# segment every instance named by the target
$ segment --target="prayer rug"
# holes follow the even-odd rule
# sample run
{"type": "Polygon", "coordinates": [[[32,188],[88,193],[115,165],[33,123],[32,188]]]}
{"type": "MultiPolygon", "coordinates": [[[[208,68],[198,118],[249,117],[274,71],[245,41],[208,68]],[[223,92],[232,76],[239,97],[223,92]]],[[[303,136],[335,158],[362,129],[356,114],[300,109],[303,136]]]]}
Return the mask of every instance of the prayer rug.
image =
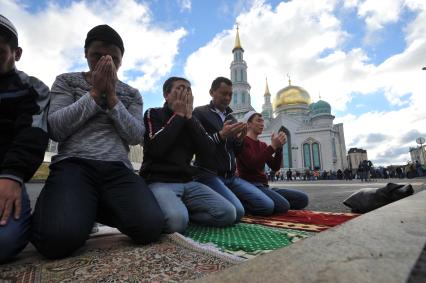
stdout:
{"type": "Polygon", "coordinates": [[[222,228],[201,226],[194,224],[190,224],[186,231],[186,235],[195,241],[205,244],[213,244],[222,251],[232,254],[241,258],[248,259],[267,252],[290,245],[295,242],[313,235],[313,233],[287,229],[278,229],[254,224],[241,223],[228,227],[222,228]]]}
{"type": "Polygon", "coordinates": [[[284,228],[315,232],[319,232],[323,231],[352,219],[360,215],[361,214],[349,213],[343,213],[323,212],[303,210],[291,210],[286,213],[272,215],[267,217],[257,216],[246,216],[242,218],[242,222],[249,223],[258,224],[280,228],[284,228]]]}
{"type": "Polygon", "coordinates": [[[119,234],[97,237],[88,241],[85,247],[78,251],[74,256],[59,260],[46,260],[36,253],[34,249],[25,250],[17,261],[0,266],[0,282],[115,282],[179,282],[196,279],[211,273],[222,270],[240,262],[231,256],[206,249],[187,240],[178,233],[163,236],[159,242],[143,246],[133,244],[126,236],[119,234]]]}

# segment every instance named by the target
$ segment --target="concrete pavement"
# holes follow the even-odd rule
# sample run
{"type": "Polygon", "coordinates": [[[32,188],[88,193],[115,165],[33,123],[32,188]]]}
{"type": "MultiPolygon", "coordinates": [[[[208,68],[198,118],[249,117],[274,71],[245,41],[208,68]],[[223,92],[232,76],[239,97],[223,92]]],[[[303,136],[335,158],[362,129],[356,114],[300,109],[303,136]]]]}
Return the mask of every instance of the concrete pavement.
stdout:
{"type": "MultiPolygon", "coordinates": [[[[270,187],[285,188],[292,188],[306,192],[309,196],[310,201],[307,209],[311,210],[337,212],[349,212],[350,210],[342,204],[342,201],[354,192],[362,188],[373,187],[384,187],[388,182],[399,183],[408,183],[412,184],[415,191],[416,192],[426,189],[426,178],[416,178],[414,179],[380,179],[375,182],[362,182],[358,180],[346,181],[331,180],[325,181],[290,181],[292,182],[283,181],[270,183],[270,187]]],[[[42,183],[27,183],[27,190],[30,197],[32,208],[44,184],[42,183]]]]}
{"type": "Polygon", "coordinates": [[[280,188],[291,188],[303,191],[309,195],[309,204],[306,209],[319,211],[342,212],[350,212],[350,209],[343,205],[343,200],[353,193],[363,188],[378,188],[383,187],[388,183],[411,184],[416,192],[418,192],[426,189],[426,178],[416,178],[414,179],[378,179],[377,181],[367,182],[361,182],[360,180],[344,181],[331,180],[325,181],[310,181],[274,182],[270,184],[270,186],[280,188]]]}

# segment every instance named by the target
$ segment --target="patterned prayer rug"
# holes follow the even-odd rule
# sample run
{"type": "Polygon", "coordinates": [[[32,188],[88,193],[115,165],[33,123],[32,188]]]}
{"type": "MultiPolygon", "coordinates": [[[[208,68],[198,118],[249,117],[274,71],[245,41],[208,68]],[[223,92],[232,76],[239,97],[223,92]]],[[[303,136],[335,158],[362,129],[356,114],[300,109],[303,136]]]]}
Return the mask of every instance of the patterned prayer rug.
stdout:
{"type": "Polygon", "coordinates": [[[244,216],[241,222],[258,224],[280,228],[285,228],[315,232],[320,232],[345,222],[359,216],[359,214],[351,213],[343,213],[323,212],[303,210],[291,210],[286,213],[272,215],[267,217],[257,216],[244,216]]]}
{"type": "Polygon", "coordinates": [[[224,228],[200,226],[195,224],[190,224],[186,231],[186,235],[195,241],[205,244],[213,244],[222,251],[232,254],[245,259],[248,259],[267,252],[290,245],[295,242],[313,235],[313,233],[287,229],[278,229],[254,224],[240,223],[232,226],[224,228]]]}
{"type": "Polygon", "coordinates": [[[132,244],[126,236],[120,234],[110,235],[89,240],[84,248],[72,257],[60,260],[45,260],[33,250],[24,251],[18,261],[5,265],[0,265],[0,282],[108,282],[180,282],[199,278],[213,272],[219,271],[233,265],[239,261],[228,255],[219,253],[196,245],[176,233],[162,237],[159,242],[144,246],[132,244]]]}

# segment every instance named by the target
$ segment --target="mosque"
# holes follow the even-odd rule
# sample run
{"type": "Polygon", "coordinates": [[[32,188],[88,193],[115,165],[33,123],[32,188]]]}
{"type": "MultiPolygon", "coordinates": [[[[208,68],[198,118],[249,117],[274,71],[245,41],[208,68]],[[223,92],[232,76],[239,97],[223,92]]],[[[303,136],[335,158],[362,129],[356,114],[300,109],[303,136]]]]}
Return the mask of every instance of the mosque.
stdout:
{"type": "MultiPolygon", "coordinates": [[[[265,127],[260,139],[270,145],[272,133],[283,129],[287,136],[287,141],[283,149],[283,161],[282,168],[297,170],[303,172],[307,169],[314,170],[314,169],[331,171],[344,170],[347,166],[347,161],[343,123],[333,124],[334,117],[331,113],[331,107],[329,103],[320,99],[316,102],[312,102],[309,94],[303,87],[292,85],[289,77],[288,85],[277,92],[274,101],[271,103],[271,94],[266,80],[264,99],[261,113],[265,121],[265,127]]],[[[247,81],[247,64],[243,58],[244,51],[240,41],[238,26],[233,51],[233,60],[230,67],[233,86],[233,98],[230,105],[236,118],[241,119],[246,113],[255,109],[251,106],[250,85],[247,81]]]]}

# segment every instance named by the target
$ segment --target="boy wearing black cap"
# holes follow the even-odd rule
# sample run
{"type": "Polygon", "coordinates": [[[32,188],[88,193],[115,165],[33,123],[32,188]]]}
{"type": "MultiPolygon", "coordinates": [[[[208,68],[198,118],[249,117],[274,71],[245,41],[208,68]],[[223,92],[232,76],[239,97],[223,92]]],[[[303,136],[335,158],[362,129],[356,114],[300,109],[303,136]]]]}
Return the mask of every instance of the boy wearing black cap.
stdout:
{"type": "Polygon", "coordinates": [[[48,141],[46,111],[49,100],[49,88],[36,78],[29,76],[15,68],[15,62],[20,60],[22,50],[18,45],[18,33],[13,24],[4,16],[0,15],[0,263],[7,261],[22,250],[27,245],[30,235],[30,201],[24,183],[31,178],[43,160],[44,154],[48,141]]]}
{"type": "Polygon", "coordinates": [[[123,42],[119,34],[108,25],[98,25],[88,32],[85,44],[85,54],[90,70],[86,72],[67,73],[58,76],[52,87],[48,121],[51,139],[59,142],[57,155],[52,158],[51,172],[36,204],[33,220],[33,235],[32,242],[43,255],[49,258],[61,258],[69,255],[84,244],[88,237],[95,221],[115,227],[138,243],[148,243],[157,239],[160,235],[163,226],[164,218],[160,208],[151,192],[141,178],[135,174],[128,158],[129,146],[142,143],[145,130],[142,115],[142,98],[138,91],[117,79],[117,70],[120,66],[124,50],[123,42]]]}

